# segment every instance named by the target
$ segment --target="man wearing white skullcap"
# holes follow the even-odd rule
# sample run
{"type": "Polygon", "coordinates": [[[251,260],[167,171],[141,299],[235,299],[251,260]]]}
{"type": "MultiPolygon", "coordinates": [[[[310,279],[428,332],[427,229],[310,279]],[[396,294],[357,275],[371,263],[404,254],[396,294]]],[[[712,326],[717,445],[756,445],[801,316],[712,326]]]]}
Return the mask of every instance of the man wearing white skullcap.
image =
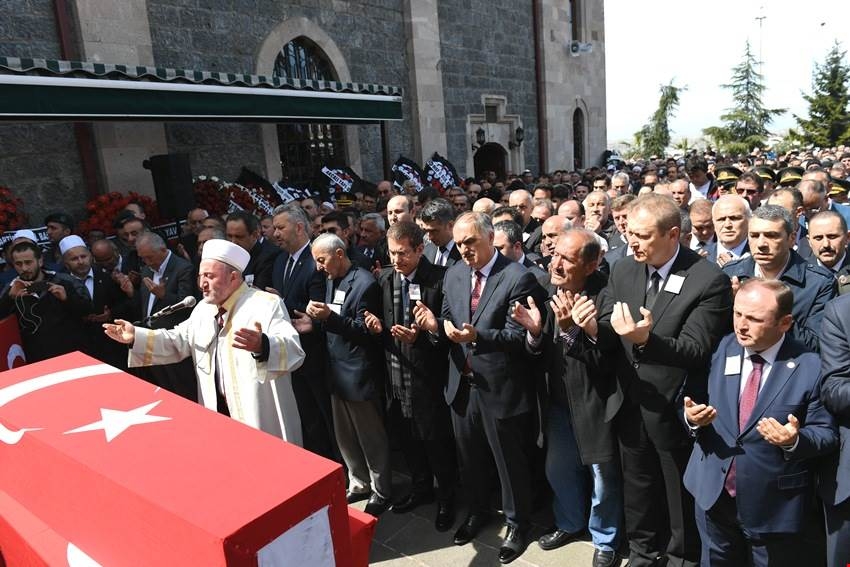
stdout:
{"type": "Polygon", "coordinates": [[[109,272],[92,264],[92,254],[81,237],[73,234],[63,238],[59,243],[59,250],[65,267],[69,275],[81,286],[85,288],[88,297],[91,301],[91,312],[82,318],[82,344],[81,349],[84,353],[122,369],[127,369],[127,348],[108,339],[103,333],[101,325],[105,322],[110,322],[117,318],[129,318],[132,307],[132,301],[113,280],[109,272]]]}
{"type": "Polygon", "coordinates": [[[170,363],[192,356],[198,380],[198,400],[207,408],[228,415],[239,421],[298,445],[302,439],[299,415],[292,390],[290,373],[302,365],[304,355],[297,333],[290,323],[288,313],[279,297],[246,285],[241,274],[250,259],[249,253],[235,243],[213,238],[205,243],[199,270],[199,285],[204,301],[196,306],[187,320],[170,330],[136,328],[128,322],[120,319],[103,326],[107,335],[117,341],[131,346],[129,360],[130,367],[170,363]]]}

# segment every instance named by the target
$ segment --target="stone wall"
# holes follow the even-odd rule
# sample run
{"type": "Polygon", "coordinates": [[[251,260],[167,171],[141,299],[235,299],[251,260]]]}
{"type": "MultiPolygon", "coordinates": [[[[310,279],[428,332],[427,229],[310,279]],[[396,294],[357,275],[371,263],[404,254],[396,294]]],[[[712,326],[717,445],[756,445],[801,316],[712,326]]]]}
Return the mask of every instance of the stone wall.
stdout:
{"type": "MultiPolygon", "coordinates": [[[[232,72],[254,73],[257,66],[256,58],[261,44],[275,26],[288,18],[303,17],[312,20],[332,38],[344,56],[354,81],[384,84],[407,87],[407,70],[404,55],[404,34],[401,0],[291,0],[287,2],[244,0],[147,0],[156,65],[160,66],[232,72]]],[[[259,126],[250,124],[168,124],[167,132],[170,151],[191,153],[193,173],[217,174],[228,179],[235,178],[243,164],[262,173],[266,169],[259,126]]],[[[379,127],[363,126],[359,130],[363,178],[374,180],[382,178],[382,160],[379,127]]],[[[410,105],[406,103],[404,122],[389,124],[390,145],[392,153],[410,153],[410,105]]]]}
{"type": "MultiPolygon", "coordinates": [[[[0,185],[10,187],[24,202],[32,224],[38,226],[48,212],[59,209],[71,211],[77,219],[82,215],[86,198],[80,159],[71,124],[0,123],[0,185]]],[[[60,59],[60,48],[57,35],[52,0],[4,0],[0,12],[0,54],[6,56],[60,59]]]]}
{"type": "Polygon", "coordinates": [[[534,76],[533,24],[531,3],[512,0],[456,0],[438,2],[448,152],[447,158],[456,166],[462,175],[472,175],[473,171],[463,172],[470,146],[467,130],[467,115],[485,113],[480,96],[487,94],[507,97],[506,114],[520,114],[525,132],[525,140],[522,146],[527,167],[537,171],[537,124],[534,76]]]}

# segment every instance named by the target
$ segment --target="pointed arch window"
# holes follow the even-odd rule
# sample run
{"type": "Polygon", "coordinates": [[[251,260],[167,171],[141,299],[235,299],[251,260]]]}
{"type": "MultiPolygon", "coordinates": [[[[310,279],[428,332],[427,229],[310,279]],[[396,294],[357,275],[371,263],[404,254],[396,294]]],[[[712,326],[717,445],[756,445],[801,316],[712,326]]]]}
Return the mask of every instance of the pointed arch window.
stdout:
{"type": "MultiPolygon", "coordinates": [[[[284,179],[294,185],[309,186],[315,190],[327,186],[326,178],[321,172],[322,166],[339,167],[346,165],[346,157],[343,126],[334,124],[306,123],[282,123],[277,126],[280,156],[284,179]]],[[[286,77],[307,80],[336,81],[337,77],[332,65],[320,48],[306,37],[298,37],[283,46],[275,61],[273,76],[278,77],[286,77]]]]}

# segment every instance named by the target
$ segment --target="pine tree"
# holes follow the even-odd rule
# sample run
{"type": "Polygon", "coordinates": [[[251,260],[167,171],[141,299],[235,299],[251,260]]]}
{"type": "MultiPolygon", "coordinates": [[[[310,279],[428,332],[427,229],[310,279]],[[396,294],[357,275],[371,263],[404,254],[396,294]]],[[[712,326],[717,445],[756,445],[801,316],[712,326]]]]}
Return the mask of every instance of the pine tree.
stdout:
{"type": "Polygon", "coordinates": [[[808,117],[804,118],[794,115],[800,130],[793,130],[788,134],[796,140],[819,147],[832,147],[837,145],[850,143],[850,118],[848,84],[850,80],[850,67],[844,62],[846,53],[836,41],[827,56],[825,63],[821,65],[815,64],[812,82],[812,95],[803,95],[809,106],[808,117]]]}
{"type": "Polygon", "coordinates": [[[674,86],[671,80],[671,84],[660,86],[660,98],[658,107],[651,117],[649,122],[635,133],[635,139],[640,151],[644,156],[657,155],[664,155],[666,148],[670,144],[671,134],[669,122],[674,115],[679,103],[679,94],[686,88],[674,86]]]}
{"type": "Polygon", "coordinates": [[[786,109],[767,109],[763,104],[762,97],[766,88],[763,81],[763,76],[756,70],[757,62],[747,40],[743,61],[733,68],[732,83],[720,85],[732,91],[733,107],[727,110],[720,118],[725,124],[721,126],[714,126],[704,129],[704,133],[717,141],[722,151],[728,153],[747,153],[755,147],[763,147],[770,133],[767,128],[773,118],[784,113],[786,109]]]}

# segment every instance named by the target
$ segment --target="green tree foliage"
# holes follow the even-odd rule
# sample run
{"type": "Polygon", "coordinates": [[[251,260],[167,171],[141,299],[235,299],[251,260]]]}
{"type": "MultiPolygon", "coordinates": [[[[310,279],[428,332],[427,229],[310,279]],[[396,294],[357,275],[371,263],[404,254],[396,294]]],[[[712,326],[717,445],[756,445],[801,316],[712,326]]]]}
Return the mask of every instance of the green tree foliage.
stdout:
{"type": "Polygon", "coordinates": [[[732,69],[732,83],[720,85],[732,92],[733,106],[720,116],[724,126],[714,126],[704,129],[705,134],[715,140],[723,153],[747,153],[755,147],[763,147],[769,135],[768,126],[773,118],[784,113],[786,109],[769,109],[764,106],[762,97],[766,88],[763,81],[763,76],[756,70],[757,63],[747,40],[743,61],[732,69]]]}
{"type": "Polygon", "coordinates": [[[812,82],[812,95],[803,95],[809,106],[807,119],[794,115],[800,130],[790,131],[790,137],[798,141],[820,147],[829,147],[850,143],[850,120],[848,84],[850,80],[850,67],[845,62],[846,51],[842,50],[840,45],[836,40],[822,65],[815,64],[812,82]]]}
{"type": "Polygon", "coordinates": [[[671,80],[671,84],[660,86],[660,98],[658,107],[651,117],[648,123],[635,133],[635,141],[640,153],[645,156],[656,155],[664,155],[666,148],[670,144],[671,134],[669,122],[674,115],[679,103],[679,96],[684,87],[676,87],[671,80]]]}

